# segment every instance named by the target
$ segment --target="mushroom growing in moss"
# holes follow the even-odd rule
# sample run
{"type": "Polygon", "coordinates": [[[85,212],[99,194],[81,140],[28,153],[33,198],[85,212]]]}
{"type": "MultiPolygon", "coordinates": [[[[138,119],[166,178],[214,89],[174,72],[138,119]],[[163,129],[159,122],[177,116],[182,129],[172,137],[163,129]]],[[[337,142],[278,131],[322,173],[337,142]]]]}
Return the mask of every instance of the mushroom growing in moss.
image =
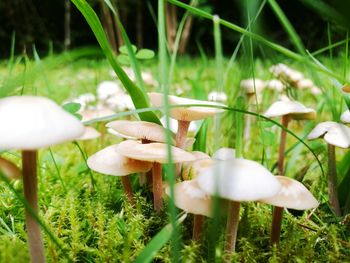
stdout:
{"type": "Polygon", "coordinates": [[[242,159],[229,159],[225,161],[218,161],[207,169],[202,170],[197,178],[199,187],[212,196],[218,196],[224,199],[230,200],[228,211],[226,234],[225,252],[228,255],[235,251],[235,247],[238,227],[239,218],[240,202],[247,201],[256,201],[265,198],[271,197],[276,194],[277,194],[281,187],[280,183],[278,181],[265,167],[258,163],[253,161],[241,158],[242,159]]]}
{"type": "Polygon", "coordinates": [[[152,167],[152,163],[148,162],[131,159],[123,156],[116,151],[117,145],[113,145],[105,148],[99,151],[93,155],[88,158],[87,163],[89,167],[93,170],[103,174],[115,176],[120,176],[124,190],[128,199],[131,204],[134,204],[133,196],[132,187],[130,180],[129,175],[135,173],[145,172],[149,171],[152,167]]]}
{"type": "MultiPolygon", "coordinates": [[[[79,120],[65,111],[54,102],[44,97],[26,96],[15,96],[5,98],[0,100],[0,121],[1,125],[0,134],[0,150],[4,150],[13,149],[22,151],[22,164],[24,191],[24,195],[26,200],[35,213],[38,213],[37,181],[37,150],[61,143],[76,139],[84,133],[84,127],[79,120]]],[[[44,250],[39,225],[29,212],[26,210],[26,222],[31,258],[32,262],[38,263],[45,262],[44,250]]]]}
{"type": "MultiPolygon", "coordinates": [[[[204,119],[219,113],[223,112],[223,109],[212,107],[188,106],[190,107],[175,107],[170,109],[170,116],[178,121],[178,130],[176,134],[176,146],[183,149],[188,129],[191,121],[200,120],[204,119]]],[[[221,107],[226,106],[219,103],[197,100],[185,98],[169,95],[168,98],[170,106],[177,105],[182,105],[201,104],[211,106],[216,106],[221,107]]],[[[164,107],[164,95],[161,93],[154,93],[148,93],[151,102],[153,106],[160,107],[164,107]]]]}
{"type": "MultiPolygon", "coordinates": [[[[154,204],[154,208],[158,213],[162,208],[162,163],[168,163],[168,145],[161,143],[156,143],[142,144],[136,141],[128,140],[122,142],[116,147],[116,151],[122,155],[134,159],[153,163],[153,188],[154,204]]],[[[174,163],[186,162],[190,161],[195,160],[195,157],[191,154],[179,148],[172,146],[171,145],[172,161],[174,163]]]]}
{"type": "Polygon", "coordinates": [[[281,125],[283,126],[281,133],[281,137],[280,141],[278,159],[278,172],[280,175],[284,175],[284,162],[286,139],[286,134],[287,136],[286,130],[291,119],[300,120],[311,120],[316,118],[316,112],[312,109],[306,107],[300,103],[296,101],[277,101],[272,104],[264,114],[265,117],[271,118],[278,117],[282,117],[281,125]]]}
{"type": "Polygon", "coordinates": [[[307,188],[301,183],[293,179],[283,176],[276,176],[277,179],[282,186],[279,192],[275,195],[271,197],[260,200],[261,202],[273,205],[276,208],[281,208],[279,209],[275,209],[273,219],[271,233],[271,243],[274,244],[279,242],[280,237],[281,225],[283,214],[283,208],[288,208],[298,210],[305,210],[314,208],[318,207],[319,203],[307,188]]]}
{"type": "Polygon", "coordinates": [[[328,145],[328,192],[331,206],[337,216],[341,216],[341,212],[339,202],[337,191],[337,186],[336,163],[335,146],[346,149],[350,147],[350,128],[342,124],[336,122],[329,121],[318,124],[309,134],[307,138],[310,140],[321,138],[325,140],[328,145]]]}

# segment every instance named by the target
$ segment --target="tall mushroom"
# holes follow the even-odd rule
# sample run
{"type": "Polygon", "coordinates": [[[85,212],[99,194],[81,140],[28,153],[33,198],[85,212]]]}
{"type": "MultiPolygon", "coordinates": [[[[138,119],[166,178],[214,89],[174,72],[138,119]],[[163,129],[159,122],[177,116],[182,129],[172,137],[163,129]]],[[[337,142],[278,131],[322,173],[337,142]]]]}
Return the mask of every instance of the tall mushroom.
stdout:
{"type": "Polygon", "coordinates": [[[271,233],[271,243],[274,244],[279,242],[280,237],[281,225],[283,214],[283,208],[288,208],[298,210],[305,210],[314,208],[318,207],[319,203],[308,189],[301,183],[293,179],[283,176],[275,176],[282,186],[279,192],[275,195],[271,197],[260,200],[261,202],[273,205],[273,206],[282,208],[278,210],[279,212],[278,216],[274,216],[273,219],[271,233]]]}
{"type": "MultiPolygon", "coordinates": [[[[183,149],[185,144],[186,135],[191,121],[204,119],[219,113],[223,112],[223,109],[212,107],[188,106],[190,107],[175,107],[170,109],[170,117],[178,120],[178,130],[176,134],[176,146],[183,149]]],[[[201,104],[211,106],[216,106],[221,107],[226,105],[223,104],[206,101],[197,100],[168,95],[169,105],[182,105],[201,104]]],[[[148,93],[150,100],[152,104],[157,107],[164,107],[164,95],[161,93],[154,93],[148,93]]]]}
{"type": "MultiPolygon", "coordinates": [[[[15,96],[5,98],[0,100],[0,121],[1,125],[0,134],[0,150],[11,149],[22,150],[22,164],[24,191],[24,195],[26,200],[35,213],[38,213],[37,180],[37,149],[44,148],[75,139],[82,135],[84,131],[84,127],[79,120],[65,111],[54,102],[44,97],[24,96],[15,96]]],[[[31,258],[32,262],[38,263],[45,262],[44,250],[39,226],[35,220],[27,210],[26,213],[26,219],[28,238],[31,258]]]]}
{"type": "Polygon", "coordinates": [[[199,187],[212,196],[218,196],[222,198],[230,200],[227,221],[225,251],[228,257],[235,250],[236,239],[239,219],[240,202],[245,201],[254,201],[273,196],[279,191],[281,187],[278,181],[265,167],[258,163],[247,159],[229,159],[225,161],[218,161],[207,169],[202,170],[197,179],[199,187]]]}
{"type": "Polygon", "coordinates": [[[145,172],[149,171],[152,167],[152,163],[148,162],[131,159],[123,156],[116,152],[117,145],[111,145],[99,151],[88,158],[87,163],[89,167],[93,170],[103,174],[115,176],[120,176],[124,190],[128,199],[131,204],[134,204],[132,188],[130,180],[129,175],[135,173],[145,172]]]}
{"type": "Polygon", "coordinates": [[[310,120],[315,119],[316,115],[314,110],[306,107],[300,103],[296,101],[277,101],[272,104],[264,114],[265,117],[271,118],[278,117],[282,117],[281,125],[285,128],[281,132],[281,136],[279,148],[278,161],[278,174],[284,175],[284,160],[286,140],[286,136],[287,134],[285,130],[288,126],[290,119],[299,120],[310,120]]]}
{"type": "MultiPolygon", "coordinates": [[[[122,155],[126,156],[126,157],[142,161],[153,162],[153,187],[154,205],[154,209],[158,212],[160,212],[162,205],[162,163],[167,163],[169,162],[168,158],[167,145],[162,143],[156,143],[142,144],[136,141],[127,140],[122,142],[116,147],[116,151],[122,155]]],[[[171,146],[172,158],[173,163],[187,162],[196,159],[193,155],[177,147],[171,146]]]]}
{"type": "Polygon", "coordinates": [[[328,192],[331,206],[337,216],[341,216],[341,212],[339,202],[337,191],[336,160],[335,150],[335,146],[342,148],[350,148],[350,128],[342,124],[336,122],[328,121],[318,124],[309,134],[307,138],[311,140],[319,138],[323,138],[327,142],[328,146],[328,192]]]}

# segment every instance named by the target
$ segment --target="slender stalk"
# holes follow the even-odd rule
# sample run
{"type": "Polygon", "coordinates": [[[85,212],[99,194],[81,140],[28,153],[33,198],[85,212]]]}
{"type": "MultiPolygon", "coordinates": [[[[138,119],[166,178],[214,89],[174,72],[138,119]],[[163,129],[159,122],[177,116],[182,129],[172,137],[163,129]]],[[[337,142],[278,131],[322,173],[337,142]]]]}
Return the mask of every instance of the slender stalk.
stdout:
{"type": "Polygon", "coordinates": [[[178,120],[178,129],[176,135],[176,146],[182,149],[184,148],[187,134],[190,123],[190,121],[186,121],[178,120]]]}
{"type": "Polygon", "coordinates": [[[239,218],[240,202],[231,201],[229,204],[226,231],[225,253],[225,262],[230,262],[231,254],[236,251],[235,250],[238,226],[239,222],[239,218]]]}
{"type": "Polygon", "coordinates": [[[336,161],[335,150],[335,146],[333,145],[328,144],[328,191],[330,203],[335,212],[336,216],[341,216],[341,212],[339,202],[337,191],[336,172],[336,161]]]}
{"type": "Polygon", "coordinates": [[[198,241],[201,238],[203,226],[204,220],[204,216],[202,215],[194,215],[193,231],[192,238],[194,241],[198,241]]]}
{"type": "Polygon", "coordinates": [[[159,163],[154,163],[153,166],[153,192],[154,204],[154,208],[158,213],[161,211],[162,207],[162,165],[159,163]]]}
{"type": "MultiPolygon", "coordinates": [[[[285,154],[286,138],[287,132],[283,129],[282,128],[281,135],[279,148],[278,163],[278,172],[280,176],[284,175],[284,160],[285,154]]],[[[281,125],[286,128],[288,127],[288,124],[290,120],[290,117],[287,115],[283,116],[282,117],[281,125]]]]}
{"type": "MultiPolygon", "coordinates": [[[[148,186],[151,185],[152,185],[152,171],[150,171],[146,173],[141,173],[139,177],[139,181],[141,186],[145,185],[146,182],[148,186]]],[[[147,144],[153,142],[147,139],[141,139],[141,143],[143,144],[147,144]]]]}
{"type": "MultiPolygon", "coordinates": [[[[22,165],[23,175],[24,195],[26,200],[35,213],[38,213],[38,207],[37,184],[37,176],[36,172],[37,166],[37,151],[22,151],[22,165]]],[[[41,263],[45,262],[44,249],[39,225],[36,220],[32,217],[30,213],[26,210],[25,214],[28,239],[31,261],[35,263],[41,263]]]]}
{"type": "Polygon", "coordinates": [[[133,196],[133,192],[131,183],[129,175],[126,175],[121,177],[121,181],[127,198],[132,205],[133,207],[135,204],[135,202],[133,196]]]}
{"type": "Polygon", "coordinates": [[[271,234],[271,244],[278,244],[280,239],[281,226],[283,215],[284,208],[282,207],[275,206],[273,209],[273,216],[271,234]]]}

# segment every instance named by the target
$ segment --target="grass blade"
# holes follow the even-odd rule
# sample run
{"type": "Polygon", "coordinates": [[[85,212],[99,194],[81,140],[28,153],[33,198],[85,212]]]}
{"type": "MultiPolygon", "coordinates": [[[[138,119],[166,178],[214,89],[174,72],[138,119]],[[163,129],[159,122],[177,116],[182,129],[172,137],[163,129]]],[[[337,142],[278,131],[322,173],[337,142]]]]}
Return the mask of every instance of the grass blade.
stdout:
{"type": "MultiPolygon", "coordinates": [[[[149,106],[148,99],[139,87],[134,84],[123,70],[117,61],[115,57],[111,47],[108,41],[100,21],[98,17],[94,11],[88,3],[84,0],[71,0],[74,4],[82,14],[91,28],[102,50],[120,80],[121,81],[131,97],[136,108],[144,108],[149,106]]],[[[139,114],[141,120],[152,122],[160,124],[160,122],[156,115],[152,112],[144,112],[139,114]]]]}
{"type": "Polygon", "coordinates": [[[286,16],[283,11],[275,0],[268,0],[269,3],[272,9],[273,10],[280,21],[282,25],[291,39],[295,47],[301,55],[306,55],[305,50],[305,48],[299,36],[290,22],[286,16]]]}

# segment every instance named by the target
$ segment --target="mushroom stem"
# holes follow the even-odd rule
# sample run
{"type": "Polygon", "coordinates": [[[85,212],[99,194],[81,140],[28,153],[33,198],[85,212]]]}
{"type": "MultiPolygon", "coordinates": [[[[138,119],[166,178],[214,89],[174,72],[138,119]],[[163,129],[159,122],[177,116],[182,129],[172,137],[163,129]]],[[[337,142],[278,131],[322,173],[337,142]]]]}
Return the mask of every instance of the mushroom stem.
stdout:
{"type": "Polygon", "coordinates": [[[204,216],[202,215],[194,215],[193,232],[192,238],[194,241],[198,241],[200,239],[202,232],[203,225],[204,221],[204,216]]]}
{"type": "Polygon", "coordinates": [[[328,190],[330,203],[335,212],[336,216],[341,216],[341,212],[339,202],[337,191],[336,172],[336,161],[335,150],[335,146],[333,145],[328,144],[328,190]]]}
{"type": "Polygon", "coordinates": [[[190,121],[186,121],[178,120],[178,129],[176,135],[176,146],[182,149],[185,147],[185,143],[188,130],[190,123],[190,121]]]}
{"type": "MultiPolygon", "coordinates": [[[[145,185],[147,182],[147,186],[151,185],[152,183],[151,177],[152,177],[151,171],[150,171],[146,173],[141,173],[139,177],[139,181],[141,186],[145,185]]],[[[141,139],[141,143],[143,144],[147,144],[153,142],[147,139],[141,139]]]]}
{"type": "Polygon", "coordinates": [[[162,166],[160,163],[156,163],[156,161],[153,165],[153,189],[154,207],[155,211],[159,213],[162,208],[162,166]]]}
{"type": "Polygon", "coordinates": [[[129,175],[125,175],[127,176],[122,176],[121,179],[122,184],[126,195],[128,200],[132,205],[133,207],[135,204],[135,202],[133,198],[133,194],[132,187],[129,175]]]}
{"type": "MultiPolygon", "coordinates": [[[[22,151],[22,165],[23,175],[24,195],[26,200],[35,213],[38,213],[38,207],[37,184],[37,176],[36,172],[37,166],[37,151],[28,151],[24,150],[26,151],[22,151]]],[[[38,224],[28,211],[26,211],[25,214],[28,239],[31,261],[37,263],[41,263],[45,262],[44,249],[39,225],[38,224]]]]}
{"type": "MultiPolygon", "coordinates": [[[[278,163],[278,171],[279,175],[284,175],[284,160],[286,141],[286,136],[287,134],[285,130],[283,129],[282,128],[281,135],[279,148],[278,163]]],[[[282,115],[282,121],[281,125],[285,128],[287,128],[289,123],[290,119],[288,115],[284,115],[283,117],[282,115]]]]}
{"type": "Polygon", "coordinates": [[[281,226],[283,215],[284,208],[282,207],[275,206],[273,209],[273,216],[271,234],[271,244],[278,244],[280,239],[281,226]]]}
{"type": "Polygon", "coordinates": [[[239,220],[240,202],[232,201],[229,202],[228,214],[226,230],[225,255],[226,253],[225,260],[226,262],[230,262],[231,254],[233,252],[235,252],[235,248],[238,228],[239,220]]]}

